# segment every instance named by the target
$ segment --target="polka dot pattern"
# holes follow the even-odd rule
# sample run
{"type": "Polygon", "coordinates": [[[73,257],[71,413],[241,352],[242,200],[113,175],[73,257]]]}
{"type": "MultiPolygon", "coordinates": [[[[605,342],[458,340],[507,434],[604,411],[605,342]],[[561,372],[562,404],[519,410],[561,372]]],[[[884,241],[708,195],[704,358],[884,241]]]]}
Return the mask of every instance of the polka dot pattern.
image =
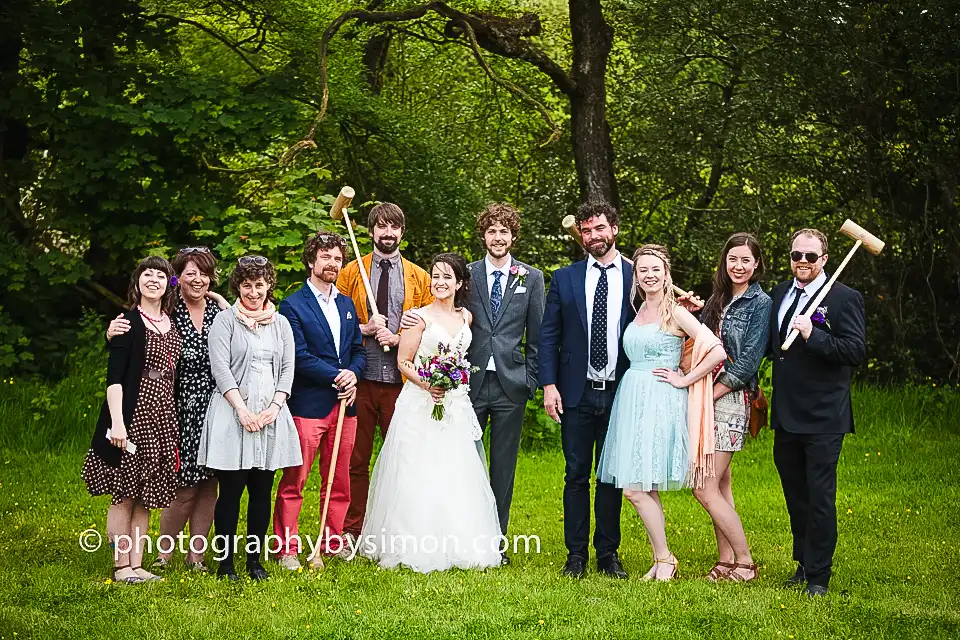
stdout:
{"type": "Polygon", "coordinates": [[[597,371],[603,371],[608,364],[607,341],[607,304],[609,289],[607,274],[608,270],[616,265],[611,264],[605,266],[594,262],[595,267],[600,269],[600,275],[594,296],[590,340],[590,365],[597,371]]]}
{"type": "Polygon", "coordinates": [[[128,440],[136,444],[136,454],[122,453],[120,467],[111,467],[91,449],[87,454],[82,471],[82,476],[91,495],[113,495],[112,504],[117,504],[126,498],[135,499],[151,509],[167,507],[172,501],[179,484],[177,473],[179,465],[179,431],[176,418],[173,370],[181,354],[182,340],[178,331],[171,329],[162,335],[147,329],[145,367],[131,424],[127,426],[128,440]]]}

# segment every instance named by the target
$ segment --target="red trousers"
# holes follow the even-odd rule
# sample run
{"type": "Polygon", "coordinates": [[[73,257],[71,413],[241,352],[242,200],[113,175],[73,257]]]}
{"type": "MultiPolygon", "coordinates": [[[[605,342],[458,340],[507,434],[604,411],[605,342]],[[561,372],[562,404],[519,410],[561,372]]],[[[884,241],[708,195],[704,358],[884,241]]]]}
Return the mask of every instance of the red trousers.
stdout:
{"type": "Polygon", "coordinates": [[[386,437],[394,412],[395,405],[403,385],[359,380],[356,404],[357,417],[356,436],[350,466],[350,474],[352,497],[343,527],[344,532],[360,536],[366,509],[370,480],[370,462],[372,454],[375,430],[379,423],[382,439],[386,437]]]}
{"type": "MultiPolygon", "coordinates": [[[[339,409],[339,402],[324,419],[293,418],[299,435],[303,460],[302,466],[285,468],[278,486],[274,515],[274,534],[284,540],[279,551],[280,555],[299,554],[298,521],[303,501],[303,490],[315,459],[319,456],[319,468],[321,476],[320,497],[317,527],[322,513],[330,470],[339,409]]],[[[343,424],[326,525],[327,532],[321,544],[324,551],[330,546],[335,553],[341,547],[337,541],[329,542],[331,535],[340,537],[351,496],[350,466],[357,426],[357,418],[346,416],[343,424]]]]}

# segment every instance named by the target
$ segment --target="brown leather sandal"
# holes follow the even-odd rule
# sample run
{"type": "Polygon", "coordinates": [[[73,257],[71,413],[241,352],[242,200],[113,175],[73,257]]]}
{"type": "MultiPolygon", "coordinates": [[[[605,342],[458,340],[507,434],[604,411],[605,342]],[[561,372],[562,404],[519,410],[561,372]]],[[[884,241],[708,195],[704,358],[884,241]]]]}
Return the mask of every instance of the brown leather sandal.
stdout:
{"type": "Polygon", "coordinates": [[[736,563],[733,569],[725,575],[723,576],[722,580],[732,582],[748,582],[756,580],[759,575],[758,566],[755,564],[744,564],[736,563]],[[748,577],[744,577],[736,573],[736,569],[744,569],[753,573],[748,577]]]}
{"type": "Polygon", "coordinates": [[[711,582],[716,582],[722,579],[738,566],[734,563],[730,563],[718,561],[711,569],[705,578],[711,582]]]}

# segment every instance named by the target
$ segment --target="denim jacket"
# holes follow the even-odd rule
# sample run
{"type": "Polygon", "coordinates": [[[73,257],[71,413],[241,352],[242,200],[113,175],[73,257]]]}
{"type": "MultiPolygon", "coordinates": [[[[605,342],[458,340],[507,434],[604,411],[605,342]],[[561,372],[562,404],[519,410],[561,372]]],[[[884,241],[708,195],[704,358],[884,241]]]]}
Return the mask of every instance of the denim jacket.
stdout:
{"type": "Polygon", "coordinates": [[[772,300],[762,289],[758,283],[752,283],[742,297],[731,304],[723,320],[721,335],[722,343],[728,357],[724,364],[724,371],[717,377],[716,382],[724,384],[734,390],[756,387],[758,370],[767,349],[769,338],[769,320],[772,309],[772,300]]]}

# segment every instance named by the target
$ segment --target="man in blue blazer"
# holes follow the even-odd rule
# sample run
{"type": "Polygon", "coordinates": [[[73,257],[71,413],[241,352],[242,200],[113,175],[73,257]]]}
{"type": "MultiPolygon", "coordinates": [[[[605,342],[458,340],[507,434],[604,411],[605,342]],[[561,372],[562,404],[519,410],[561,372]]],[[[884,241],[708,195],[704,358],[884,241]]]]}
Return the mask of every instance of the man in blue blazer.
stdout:
{"type": "MultiPolygon", "coordinates": [[[[295,374],[289,405],[299,434],[303,458],[303,466],[285,468],[278,487],[274,517],[274,533],[283,541],[276,560],[286,569],[297,570],[301,567],[297,555],[300,550],[297,524],[303,500],[303,490],[314,461],[318,456],[321,475],[326,479],[330,471],[340,399],[347,401],[329,506],[326,537],[320,542],[322,551],[328,554],[342,552],[341,534],[350,498],[349,464],[356,435],[356,416],[354,408],[357,381],[364,368],[366,358],[354,303],[348,296],[340,295],[334,285],[343,265],[347,242],[336,233],[319,232],[306,243],[302,259],[310,276],[302,288],[281,302],[279,310],[289,321],[296,345],[295,374]]],[[[326,485],[321,483],[320,505],[325,501],[326,485]]]]}
{"type": "MultiPolygon", "coordinates": [[[[590,520],[590,480],[602,450],[617,384],[629,365],[620,339],[633,314],[629,300],[633,275],[632,264],[621,256],[615,245],[619,221],[618,212],[606,202],[587,202],[579,207],[575,218],[588,254],[587,259],[554,272],[546,301],[540,336],[540,358],[539,381],[544,390],[544,407],[549,416],[560,423],[565,464],[564,493],[564,534],[568,555],[562,574],[577,578],[584,576],[588,555],[590,520]]],[[[596,528],[593,540],[599,571],[616,578],[627,578],[618,556],[622,491],[611,484],[598,482],[595,499],[596,528]]]]}

